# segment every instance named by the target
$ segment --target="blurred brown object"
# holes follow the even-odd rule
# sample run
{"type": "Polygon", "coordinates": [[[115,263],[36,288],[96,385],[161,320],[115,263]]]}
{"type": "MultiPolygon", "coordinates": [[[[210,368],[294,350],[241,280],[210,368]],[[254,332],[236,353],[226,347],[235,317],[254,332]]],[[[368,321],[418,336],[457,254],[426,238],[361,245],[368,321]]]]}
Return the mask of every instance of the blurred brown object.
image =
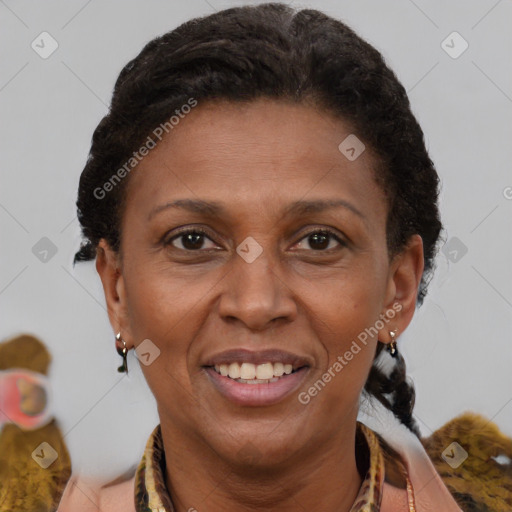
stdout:
{"type": "Polygon", "coordinates": [[[51,359],[51,355],[41,340],[31,335],[21,335],[6,341],[0,342],[0,370],[12,368],[23,368],[38,372],[46,375],[51,359]]]}
{"type": "MultiPolygon", "coordinates": [[[[65,486],[71,474],[71,459],[56,420],[52,419],[50,423],[36,430],[24,430],[12,423],[3,426],[0,436],[0,512],[52,512],[56,511],[65,486]],[[45,469],[38,464],[31,454],[44,442],[49,444],[57,454],[57,458],[45,469]]],[[[42,342],[36,337],[24,334],[0,343],[0,371],[12,368],[23,368],[46,375],[51,359],[50,353],[42,342]]]]}

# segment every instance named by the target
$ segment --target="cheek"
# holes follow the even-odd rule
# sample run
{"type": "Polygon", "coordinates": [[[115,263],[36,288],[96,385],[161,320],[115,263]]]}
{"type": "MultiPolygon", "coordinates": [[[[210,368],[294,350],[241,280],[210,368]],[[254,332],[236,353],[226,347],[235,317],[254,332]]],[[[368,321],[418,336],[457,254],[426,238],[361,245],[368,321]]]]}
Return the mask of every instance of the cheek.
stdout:
{"type": "Polygon", "coordinates": [[[327,319],[324,315],[325,322],[329,321],[328,328],[324,325],[320,338],[326,356],[320,368],[316,369],[315,376],[302,391],[302,403],[307,400],[312,401],[310,411],[315,413],[317,419],[322,418],[327,422],[332,421],[332,417],[336,416],[340,422],[351,411],[356,411],[359,404],[359,398],[368,376],[374,357],[376,345],[376,339],[366,333],[365,329],[372,324],[371,320],[374,309],[366,305],[357,308],[353,302],[347,302],[337,309],[331,306],[332,319],[327,319]]]}
{"type": "MultiPolygon", "coordinates": [[[[184,337],[179,334],[187,330],[193,322],[194,316],[194,309],[200,305],[200,301],[208,289],[203,286],[204,280],[192,272],[185,275],[179,272],[163,258],[160,252],[153,254],[137,247],[133,242],[131,248],[128,244],[124,270],[128,321],[131,327],[135,343],[145,338],[153,336],[161,343],[184,337]]],[[[141,235],[132,239],[139,239],[139,247],[147,243],[141,235]]]]}
{"type": "MultiPolygon", "coordinates": [[[[319,319],[318,326],[328,342],[329,352],[344,352],[352,340],[357,338],[366,329],[374,325],[378,319],[381,312],[383,291],[385,287],[385,279],[370,264],[362,268],[350,267],[338,275],[334,279],[323,281],[313,296],[309,291],[310,300],[309,307],[317,313],[313,315],[319,319]]],[[[309,293],[304,289],[304,297],[309,293]]]]}
{"type": "Polygon", "coordinates": [[[146,272],[127,284],[127,311],[132,336],[136,346],[148,338],[154,343],[160,352],[157,358],[147,366],[139,363],[147,383],[156,399],[159,410],[162,415],[169,416],[176,422],[192,414],[194,401],[190,400],[192,389],[187,365],[190,342],[194,337],[197,327],[194,327],[194,306],[198,307],[196,294],[185,286],[180,286],[179,281],[168,279],[153,272],[146,272]]]}
{"type": "Polygon", "coordinates": [[[373,266],[369,265],[359,271],[352,267],[341,279],[323,285],[314,309],[317,313],[313,315],[316,319],[314,330],[322,344],[327,359],[322,364],[319,387],[329,387],[331,400],[352,400],[357,397],[365,382],[373,360],[377,341],[377,336],[375,328],[381,314],[382,292],[385,282],[373,266]]]}
{"type": "Polygon", "coordinates": [[[150,381],[156,375],[167,373],[180,377],[180,383],[186,382],[187,374],[187,353],[189,349],[190,340],[194,338],[194,334],[197,329],[197,314],[193,314],[200,306],[201,293],[198,287],[188,286],[181,280],[166,276],[165,272],[160,272],[154,269],[137,273],[137,278],[126,280],[126,293],[127,315],[133,342],[137,346],[144,340],[149,339],[159,348],[160,354],[151,365],[143,368],[150,381]]]}

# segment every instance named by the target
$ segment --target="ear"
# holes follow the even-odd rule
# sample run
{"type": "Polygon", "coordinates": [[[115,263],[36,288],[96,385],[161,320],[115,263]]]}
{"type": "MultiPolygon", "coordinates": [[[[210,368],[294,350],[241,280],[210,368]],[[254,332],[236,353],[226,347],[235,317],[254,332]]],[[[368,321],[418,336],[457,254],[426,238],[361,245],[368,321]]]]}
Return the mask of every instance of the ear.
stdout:
{"type": "Polygon", "coordinates": [[[104,291],[109,319],[115,333],[120,331],[125,342],[130,346],[129,339],[128,326],[126,310],[126,300],[124,282],[121,268],[119,255],[111,248],[105,239],[101,239],[97,248],[96,265],[96,269],[101,279],[104,291]]]}
{"type": "Polygon", "coordinates": [[[393,311],[397,314],[388,314],[389,321],[385,327],[379,331],[379,340],[385,343],[392,341],[388,331],[398,330],[397,335],[403,333],[411,321],[415,312],[417,295],[424,268],[423,240],[419,234],[411,236],[405,248],[394,257],[390,265],[387,284],[384,315],[393,311]]]}

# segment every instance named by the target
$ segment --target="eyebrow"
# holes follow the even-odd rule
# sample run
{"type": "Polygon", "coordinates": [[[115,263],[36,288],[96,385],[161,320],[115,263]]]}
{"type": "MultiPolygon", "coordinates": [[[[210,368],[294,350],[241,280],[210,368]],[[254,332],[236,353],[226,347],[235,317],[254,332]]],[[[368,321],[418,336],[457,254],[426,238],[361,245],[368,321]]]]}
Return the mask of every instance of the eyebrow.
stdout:
{"type": "MultiPolygon", "coordinates": [[[[312,213],[318,213],[330,209],[342,207],[350,211],[366,221],[367,220],[363,213],[350,203],[342,199],[328,199],[324,200],[298,201],[292,203],[286,207],[283,213],[283,217],[294,215],[300,215],[312,213]]],[[[161,205],[154,208],[148,215],[149,222],[154,216],[163,211],[170,209],[183,209],[193,213],[201,214],[207,216],[220,216],[226,213],[226,210],[221,203],[215,201],[211,202],[202,200],[190,199],[179,199],[161,205]]]]}

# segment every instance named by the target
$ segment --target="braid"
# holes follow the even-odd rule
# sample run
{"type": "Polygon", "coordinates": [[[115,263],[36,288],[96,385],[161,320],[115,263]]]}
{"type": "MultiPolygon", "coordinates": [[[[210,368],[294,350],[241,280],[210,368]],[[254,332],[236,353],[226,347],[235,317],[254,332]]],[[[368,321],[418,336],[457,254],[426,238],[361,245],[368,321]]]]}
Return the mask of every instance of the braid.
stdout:
{"type": "Polygon", "coordinates": [[[408,428],[420,439],[421,435],[418,426],[412,415],[415,401],[415,390],[413,384],[407,379],[405,361],[401,353],[397,350],[395,357],[391,357],[385,349],[384,351],[385,344],[379,341],[377,346],[375,358],[367,380],[364,389],[369,394],[375,397],[388,409],[408,428]],[[389,369],[389,358],[394,362],[394,366],[389,369]]]}

